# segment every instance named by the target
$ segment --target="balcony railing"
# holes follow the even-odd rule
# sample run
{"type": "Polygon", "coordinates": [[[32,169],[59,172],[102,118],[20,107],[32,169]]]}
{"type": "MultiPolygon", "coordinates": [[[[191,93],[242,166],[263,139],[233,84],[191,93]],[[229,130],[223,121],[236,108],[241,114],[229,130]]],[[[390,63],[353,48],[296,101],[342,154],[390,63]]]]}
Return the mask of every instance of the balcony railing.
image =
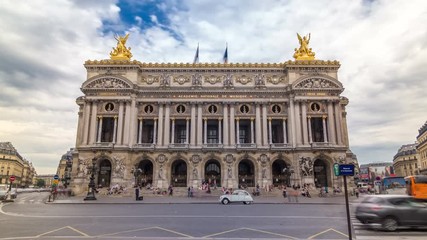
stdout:
{"type": "Polygon", "coordinates": [[[115,144],[116,143],[110,142],[97,142],[96,144],[95,142],[95,147],[104,148],[113,148],[115,144]]]}
{"type": "Polygon", "coordinates": [[[134,145],[135,148],[148,149],[154,149],[155,145],[156,144],[150,143],[139,143],[134,145]]]}
{"type": "Polygon", "coordinates": [[[237,148],[256,148],[256,144],[254,143],[239,143],[238,145],[237,143],[237,148]]]}
{"type": "Polygon", "coordinates": [[[223,144],[215,143],[206,143],[208,144],[203,144],[203,148],[213,149],[214,148],[223,148],[223,144]]]}
{"type": "Polygon", "coordinates": [[[318,148],[332,147],[331,143],[327,142],[312,142],[311,145],[311,147],[318,148]]]}
{"type": "Polygon", "coordinates": [[[291,145],[287,143],[271,143],[270,146],[270,148],[274,149],[278,149],[290,147],[291,145]]]}
{"type": "Polygon", "coordinates": [[[189,144],[187,143],[174,143],[172,144],[171,145],[170,143],[169,148],[180,149],[185,149],[189,147],[189,144]]]}

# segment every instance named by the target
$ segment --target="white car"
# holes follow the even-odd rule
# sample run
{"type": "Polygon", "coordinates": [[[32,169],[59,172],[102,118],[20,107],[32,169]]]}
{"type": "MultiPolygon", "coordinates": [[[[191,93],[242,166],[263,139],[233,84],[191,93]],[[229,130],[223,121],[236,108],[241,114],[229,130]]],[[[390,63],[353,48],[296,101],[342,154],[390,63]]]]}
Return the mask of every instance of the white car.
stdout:
{"type": "Polygon", "coordinates": [[[223,204],[225,205],[229,203],[238,202],[242,202],[245,204],[249,204],[253,203],[253,199],[252,197],[247,191],[243,190],[236,190],[231,194],[229,194],[221,195],[219,201],[223,204]]]}

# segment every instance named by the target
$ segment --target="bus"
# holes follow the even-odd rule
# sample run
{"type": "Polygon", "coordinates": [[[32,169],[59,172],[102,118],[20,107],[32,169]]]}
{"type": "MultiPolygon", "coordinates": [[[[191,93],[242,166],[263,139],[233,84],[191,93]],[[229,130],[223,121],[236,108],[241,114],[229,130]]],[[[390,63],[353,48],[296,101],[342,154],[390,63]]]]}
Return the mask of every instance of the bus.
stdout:
{"type": "Polygon", "coordinates": [[[383,177],[385,178],[381,179],[380,186],[380,193],[393,194],[406,194],[406,183],[404,177],[383,177]]]}
{"type": "Polygon", "coordinates": [[[405,177],[406,187],[407,194],[417,199],[422,199],[427,200],[427,176],[425,175],[413,175],[415,176],[411,176],[405,177]]]}

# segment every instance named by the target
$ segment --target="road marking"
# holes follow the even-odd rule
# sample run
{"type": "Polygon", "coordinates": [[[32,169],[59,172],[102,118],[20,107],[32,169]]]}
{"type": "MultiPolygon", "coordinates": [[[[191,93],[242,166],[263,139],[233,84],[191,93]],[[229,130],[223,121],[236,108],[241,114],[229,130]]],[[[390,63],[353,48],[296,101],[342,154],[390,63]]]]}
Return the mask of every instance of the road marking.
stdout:
{"type": "Polygon", "coordinates": [[[167,229],[160,227],[156,227],[154,228],[158,228],[158,229],[166,231],[179,235],[190,238],[193,238],[193,236],[187,235],[182,233],[167,229]]]}
{"type": "Polygon", "coordinates": [[[209,238],[214,236],[221,235],[223,234],[232,232],[237,231],[242,229],[244,228],[236,228],[238,229],[234,229],[230,230],[217,233],[209,235],[207,235],[200,238],[209,238]]]}
{"type": "Polygon", "coordinates": [[[313,235],[307,238],[308,239],[313,239],[318,236],[330,231],[333,231],[346,237],[347,237],[349,236],[339,231],[332,228],[328,228],[330,229],[327,229],[323,231],[313,235]]]}
{"type": "Polygon", "coordinates": [[[262,230],[255,229],[249,228],[243,228],[245,229],[254,231],[258,232],[265,233],[278,236],[283,237],[285,237],[291,239],[298,239],[287,235],[280,234],[272,232],[270,232],[262,230]]]}
{"type": "Polygon", "coordinates": [[[36,236],[38,238],[44,235],[59,231],[66,228],[71,229],[71,230],[76,232],[84,236],[89,237],[89,235],[78,230],[70,226],[66,226],[56,229],[40,234],[36,236]]]}
{"type": "Polygon", "coordinates": [[[126,233],[138,231],[148,230],[153,228],[155,227],[148,227],[146,228],[135,229],[131,230],[121,231],[114,233],[105,234],[99,235],[96,237],[101,237],[105,236],[116,235],[122,233],[126,233]]]}

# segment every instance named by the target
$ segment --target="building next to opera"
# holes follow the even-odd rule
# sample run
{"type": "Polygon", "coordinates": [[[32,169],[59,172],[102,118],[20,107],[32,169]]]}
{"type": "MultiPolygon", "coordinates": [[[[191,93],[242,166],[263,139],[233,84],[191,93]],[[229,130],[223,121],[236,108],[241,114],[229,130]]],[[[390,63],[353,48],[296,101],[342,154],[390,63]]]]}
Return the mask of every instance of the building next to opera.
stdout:
{"type": "Polygon", "coordinates": [[[308,184],[312,187],[331,187],[343,184],[333,173],[333,163],[355,163],[355,159],[349,148],[346,113],[347,98],[341,95],[344,89],[338,78],[339,61],[315,60],[313,51],[308,47],[309,37],[299,37],[300,47],[295,49],[294,60],[278,63],[146,63],[131,59],[130,49],[125,46],[128,35],[117,38],[117,47],[110,53],[111,59],[86,61],[84,65],[87,70],[87,80],[82,83],[81,91],[85,94],[77,99],[79,110],[77,141],[73,157],[72,182],[71,186],[77,195],[87,191],[92,163],[96,166],[95,181],[97,186],[108,186],[116,184],[129,187],[150,184],[158,188],[198,186],[205,182],[229,188],[275,185],[299,185],[308,184]]]}

